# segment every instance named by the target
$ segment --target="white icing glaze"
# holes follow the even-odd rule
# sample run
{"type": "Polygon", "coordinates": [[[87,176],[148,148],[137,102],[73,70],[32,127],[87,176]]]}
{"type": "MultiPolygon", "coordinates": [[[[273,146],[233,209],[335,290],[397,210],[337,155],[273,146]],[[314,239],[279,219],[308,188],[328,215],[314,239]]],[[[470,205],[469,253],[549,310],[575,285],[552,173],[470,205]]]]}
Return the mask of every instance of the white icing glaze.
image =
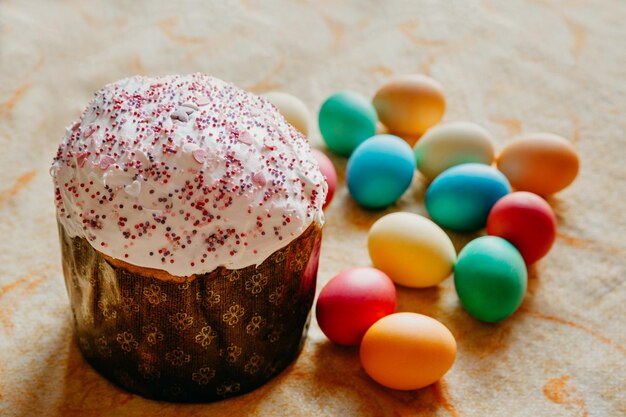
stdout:
{"type": "Polygon", "coordinates": [[[86,238],[94,248],[110,256],[138,266],[161,269],[177,276],[187,276],[211,271],[220,266],[236,269],[263,262],[267,257],[299,236],[312,222],[323,223],[322,207],[327,187],[306,139],[290,125],[268,101],[215,78],[200,74],[183,76],[131,77],[106,86],[97,93],[76,124],[68,129],[52,165],[51,173],[55,182],[57,214],[68,235],[86,238]]]}

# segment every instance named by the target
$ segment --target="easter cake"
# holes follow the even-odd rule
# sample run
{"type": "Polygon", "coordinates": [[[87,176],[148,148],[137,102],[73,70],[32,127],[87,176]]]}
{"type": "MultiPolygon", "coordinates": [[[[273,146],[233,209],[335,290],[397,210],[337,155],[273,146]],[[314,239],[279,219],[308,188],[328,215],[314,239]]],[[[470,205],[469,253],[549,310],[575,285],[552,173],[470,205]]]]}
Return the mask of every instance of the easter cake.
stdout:
{"type": "Polygon", "coordinates": [[[314,296],[323,220],[322,208],[327,187],[305,137],[289,124],[269,101],[204,74],[150,78],[135,76],[108,85],[96,93],[78,121],[68,128],[51,168],[53,178],[64,271],[79,347],[87,361],[99,372],[123,388],[150,398],[178,401],[211,401],[247,392],[263,384],[287,366],[300,350],[314,296]]]}

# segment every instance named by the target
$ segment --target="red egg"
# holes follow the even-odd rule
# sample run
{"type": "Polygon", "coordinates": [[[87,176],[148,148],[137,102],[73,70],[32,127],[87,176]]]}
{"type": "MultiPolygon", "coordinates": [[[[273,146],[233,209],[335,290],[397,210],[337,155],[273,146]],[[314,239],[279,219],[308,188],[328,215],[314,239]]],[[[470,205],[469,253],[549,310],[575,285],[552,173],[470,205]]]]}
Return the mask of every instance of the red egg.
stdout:
{"type": "Polygon", "coordinates": [[[516,247],[521,254],[526,264],[530,265],[546,255],[552,246],[556,236],[556,217],[550,205],[542,198],[535,194],[528,192],[514,192],[500,199],[494,206],[489,215],[487,223],[487,234],[500,237],[508,241],[516,247]]]}
{"type": "Polygon", "coordinates": [[[324,203],[323,208],[326,208],[333,198],[337,183],[337,176],[336,171],[333,164],[329,158],[322,152],[316,149],[312,149],[313,154],[319,165],[321,172],[325,178],[328,185],[328,192],[324,203]]]}
{"type": "Polygon", "coordinates": [[[338,344],[352,346],[358,345],[369,327],[381,318],[394,312],[396,305],[396,289],[390,278],[382,272],[373,268],[359,267],[345,270],[331,279],[322,290],[319,296],[316,307],[316,315],[319,326],[326,336],[332,341],[338,344]]]}

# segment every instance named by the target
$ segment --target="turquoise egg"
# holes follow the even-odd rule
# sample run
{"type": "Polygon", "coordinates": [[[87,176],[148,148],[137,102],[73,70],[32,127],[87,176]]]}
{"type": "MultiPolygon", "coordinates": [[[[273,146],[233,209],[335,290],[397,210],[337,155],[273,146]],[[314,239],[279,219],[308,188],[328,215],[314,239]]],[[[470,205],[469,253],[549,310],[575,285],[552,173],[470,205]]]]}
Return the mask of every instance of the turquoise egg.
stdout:
{"type": "Polygon", "coordinates": [[[410,185],[415,171],[415,160],[411,147],[399,137],[391,135],[377,135],[367,140],[357,147],[350,157],[346,169],[346,181],[351,196],[361,205],[367,208],[377,209],[385,207],[393,203],[400,198],[410,185]]]}
{"type": "Polygon", "coordinates": [[[527,289],[527,272],[525,263],[520,253],[512,244],[501,238],[493,236],[483,236],[468,243],[460,252],[454,270],[454,282],[456,291],[463,306],[469,314],[482,321],[489,322],[495,322],[503,319],[514,313],[521,304],[527,289]]]}
{"type": "Polygon", "coordinates": [[[431,218],[439,225],[455,231],[465,232],[472,231],[485,227],[489,213],[494,204],[502,197],[511,192],[511,187],[505,176],[493,167],[476,163],[468,163],[449,168],[436,177],[427,190],[425,198],[426,208],[431,218]]]}
{"type": "Polygon", "coordinates": [[[344,156],[349,156],[359,144],[376,134],[377,113],[370,101],[358,93],[347,91],[342,91],[334,94],[327,98],[319,111],[319,128],[326,145],[335,153],[344,156]]]}

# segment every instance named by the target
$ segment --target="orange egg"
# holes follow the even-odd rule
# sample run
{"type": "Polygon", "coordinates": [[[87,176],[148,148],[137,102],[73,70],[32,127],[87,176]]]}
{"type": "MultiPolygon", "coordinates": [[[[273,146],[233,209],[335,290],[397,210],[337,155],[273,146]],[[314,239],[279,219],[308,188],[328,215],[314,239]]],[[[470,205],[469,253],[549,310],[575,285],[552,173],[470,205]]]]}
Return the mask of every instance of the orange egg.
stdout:
{"type": "Polygon", "coordinates": [[[408,135],[421,135],[429,128],[440,121],[444,113],[446,104],[442,86],[435,79],[422,75],[413,74],[400,76],[391,80],[380,88],[373,99],[373,103],[381,122],[392,132],[401,136],[408,135]]]}
{"type": "Polygon", "coordinates": [[[362,365],[368,375],[377,382],[387,387],[400,390],[412,390],[425,387],[439,380],[451,367],[455,359],[457,349],[456,342],[452,334],[443,324],[434,319],[424,315],[413,313],[396,313],[384,317],[371,326],[363,338],[360,349],[360,356],[362,365]]]}
{"type": "Polygon", "coordinates": [[[507,178],[513,187],[520,191],[527,191],[541,195],[549,195],[562,190],[572,183],[578,174],[579,166],[579,158],[572,144],[562,137],[548,133],[535,133],[518,138],[507,145],[500,154],[497,161],[498,168],[507,178]]]}

